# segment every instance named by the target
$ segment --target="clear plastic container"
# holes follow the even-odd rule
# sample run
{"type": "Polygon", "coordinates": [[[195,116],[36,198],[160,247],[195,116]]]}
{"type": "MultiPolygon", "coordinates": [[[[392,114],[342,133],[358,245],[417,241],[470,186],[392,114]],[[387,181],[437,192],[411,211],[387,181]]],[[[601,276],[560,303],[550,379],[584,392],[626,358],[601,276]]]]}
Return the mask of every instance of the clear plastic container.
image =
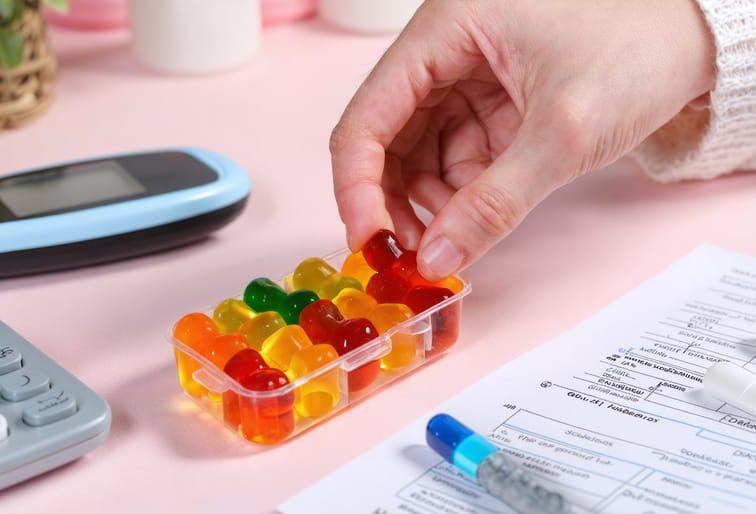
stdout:
{"type": "MultiPolygon", "coordinates": [[[[470,283],[457,276],[461,288],[450,298],[390,329],[371,341],[281,388],[270,391],[257,391],[246,389],[193,349],[174,338],[172,328],[168,334],[168,340],[174,347],[178,369],[181,360],[184,370],[188,365],[197,369],[190,375],[179,376],[181,387],[203,409],[225,424],[227,428],[249,442],[264,444],[273,444],[283,442],[324,421],[350,405],[366,398],[382,387],[426,364],[448,351],[459,339],[462,299],[471,292],[470,283]],[[349,391],[349,378],[369,366],[376,367],[375,361],[381,361],[380,370],[372,384],[356,392],[349,391]],[[401,368],[389,369],[385,364],[392,352],[400,352],[409,357],[401,368]],[[317,405],[318,415],[311,415],[313,405],[317,405]],[[330,408],[323,409],[323,401],[330,401],[330,408]]],[[[339,269],[348,252],[344,250],[325,257],[326,262],[339,269]]],[[[287,280],[283,278],[278,284],[285,288],[287,280]]],[[[203,312],[212,318],[212,308],[203,312]]]]}

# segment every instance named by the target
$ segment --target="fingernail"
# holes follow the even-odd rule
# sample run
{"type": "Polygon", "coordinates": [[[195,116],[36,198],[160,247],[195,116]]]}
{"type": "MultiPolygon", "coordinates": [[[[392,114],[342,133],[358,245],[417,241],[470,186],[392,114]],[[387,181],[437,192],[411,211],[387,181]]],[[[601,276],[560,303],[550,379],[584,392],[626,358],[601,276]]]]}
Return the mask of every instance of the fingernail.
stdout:
{"type": "Polygon", "coordinates": [[[355,251],[353,242],[352,235],[348,229],[346,232],[347,247],[348,246],[350,250],[355,251]]]}
{"type": "Polygon", "coordinates": [[[455,245],[447,237],[439,237],[427,245],[421,252],[419,257],[421,262],[428,271],[439,277],[446,277],[451,275],[459,269],[462,264],[463,259],[463,255],[455,245]]]}
{"type": "Polygon", "coordinates": [[[354,252],[359,252],[360,248],[357,244],[354,231],[347,229],[346,234],[347,240],[347,244],[350,250],[354,252]]]}
{"type": "Polygon", "coordinates": [[[418,236],[414,233],[410,233],[407,237],[405,234],[404,239],[405,239],[404,244],[405,248],[409,250],[417,250],[420,241],[418,236]]]}

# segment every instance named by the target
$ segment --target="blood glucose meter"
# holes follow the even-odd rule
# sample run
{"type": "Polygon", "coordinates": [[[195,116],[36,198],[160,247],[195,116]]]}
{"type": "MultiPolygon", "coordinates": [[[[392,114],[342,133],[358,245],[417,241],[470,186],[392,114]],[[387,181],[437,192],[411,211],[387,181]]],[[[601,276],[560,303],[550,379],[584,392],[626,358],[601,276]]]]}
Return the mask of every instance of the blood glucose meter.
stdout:
{"type": "Polygon", "coordinates": [[[69,163],[0,177],[0,278],[78,267],[126,258],[162,250],[192,242],[202,238],[233,220],[243,209],[252,188],[248,176],[237,164],[220,154],[196,148],[176,149],[127,154],[69,163]]]}

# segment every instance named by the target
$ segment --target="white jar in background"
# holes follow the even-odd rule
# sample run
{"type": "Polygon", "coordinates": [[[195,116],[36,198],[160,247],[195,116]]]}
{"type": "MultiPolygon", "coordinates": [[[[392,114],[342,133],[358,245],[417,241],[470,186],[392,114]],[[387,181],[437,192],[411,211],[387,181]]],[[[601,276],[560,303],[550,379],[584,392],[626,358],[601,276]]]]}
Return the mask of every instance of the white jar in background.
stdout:
{"type": "Polygon", "coordinates": [[[376,33],[399,31],[405,26],[419,6],[423,3],[423,0],[319,0],[318,7],[320,16],[328,22],[345,29],[359,32],[376,33]]]}
{"type": "Polygon", "coordinates": [[[261,27],[260,0],[130,0],[130,15],[132,31],[132,46],[135,57],[143,65],[157,71],[169,73],[202,73],[222,71],[239,66],[253,56],[259,45],[261,27]]]}

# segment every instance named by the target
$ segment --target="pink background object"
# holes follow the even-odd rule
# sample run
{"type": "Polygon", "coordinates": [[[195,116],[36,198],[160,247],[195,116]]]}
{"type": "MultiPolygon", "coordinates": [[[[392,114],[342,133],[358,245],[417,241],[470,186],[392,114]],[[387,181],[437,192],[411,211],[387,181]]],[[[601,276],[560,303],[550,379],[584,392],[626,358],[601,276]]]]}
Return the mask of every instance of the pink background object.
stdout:
{"type": "Polygon", "coordinates": [[[314,15],[317,8],[317,0],[261,0],[262,18],[264,26],[271,25],[304,19],[314,15]]]}
{"type": "MultiPolygon", "coordinates": [[[[129,13],[128,0],[69,0],[69,13],[64,15],[48,9],[45,14],[52,23],[62,26],[79,29],[110,29],[127,27],[129,23],[129,13]]],[[[316,13],[317,5],[317,0],[261,0],[262,19],[264,25],[272,25],[301,20],[312,16],[316,13]]]]}
{"type": "Polygon", "coordinates": [[[241,288],[253,275],[281,276],[304,257],[324,254],[344,246],[344,234],[332,196],[328,136],[352,93],[393,38],[366,38],[329,30],[317,21],[271,29],[263,35],[263,49],[249,66],[225,75],[179,79],[150,75],[132,61],[127,33],[117,32],[94,34],[52,30],[61,65],[55,104],[43,118],[22,129],[4,132],[0,138],[0,174],[86,156],[172,145],[201,145],[227,154],[249,169],[255,189],[248,207],[238,220],[204,243],[153,256],[80,270],[0,281],[0,317],[105,397],[113,409],[113,430],[105,445],[82,460],[1,493],[3,513],[264,513],[326,473],[368,449],[482,376],[574,325],[704,241],[756,255],[756,174],[739,174],[719,180],[661,186],[650,181],[626,160],[586,177],[550,196],[511,236],[465,274],[473,282],[473,294],[465,301],[462,340],[449,355],[286,444],[257,451],[237,440],[180,394],[170,347],[162,335],[179,315],[214,303],[241,288]]]}
{"type": "Polygon", "coordinates": [[[91,29],[95,30],[121,28],[128,26],[129,21],[128,0],[69,0],[69,12],[65,14],[60,14],[49,9],[46,10],[46,16],[53,24],[79,29],[91,29]]]}

